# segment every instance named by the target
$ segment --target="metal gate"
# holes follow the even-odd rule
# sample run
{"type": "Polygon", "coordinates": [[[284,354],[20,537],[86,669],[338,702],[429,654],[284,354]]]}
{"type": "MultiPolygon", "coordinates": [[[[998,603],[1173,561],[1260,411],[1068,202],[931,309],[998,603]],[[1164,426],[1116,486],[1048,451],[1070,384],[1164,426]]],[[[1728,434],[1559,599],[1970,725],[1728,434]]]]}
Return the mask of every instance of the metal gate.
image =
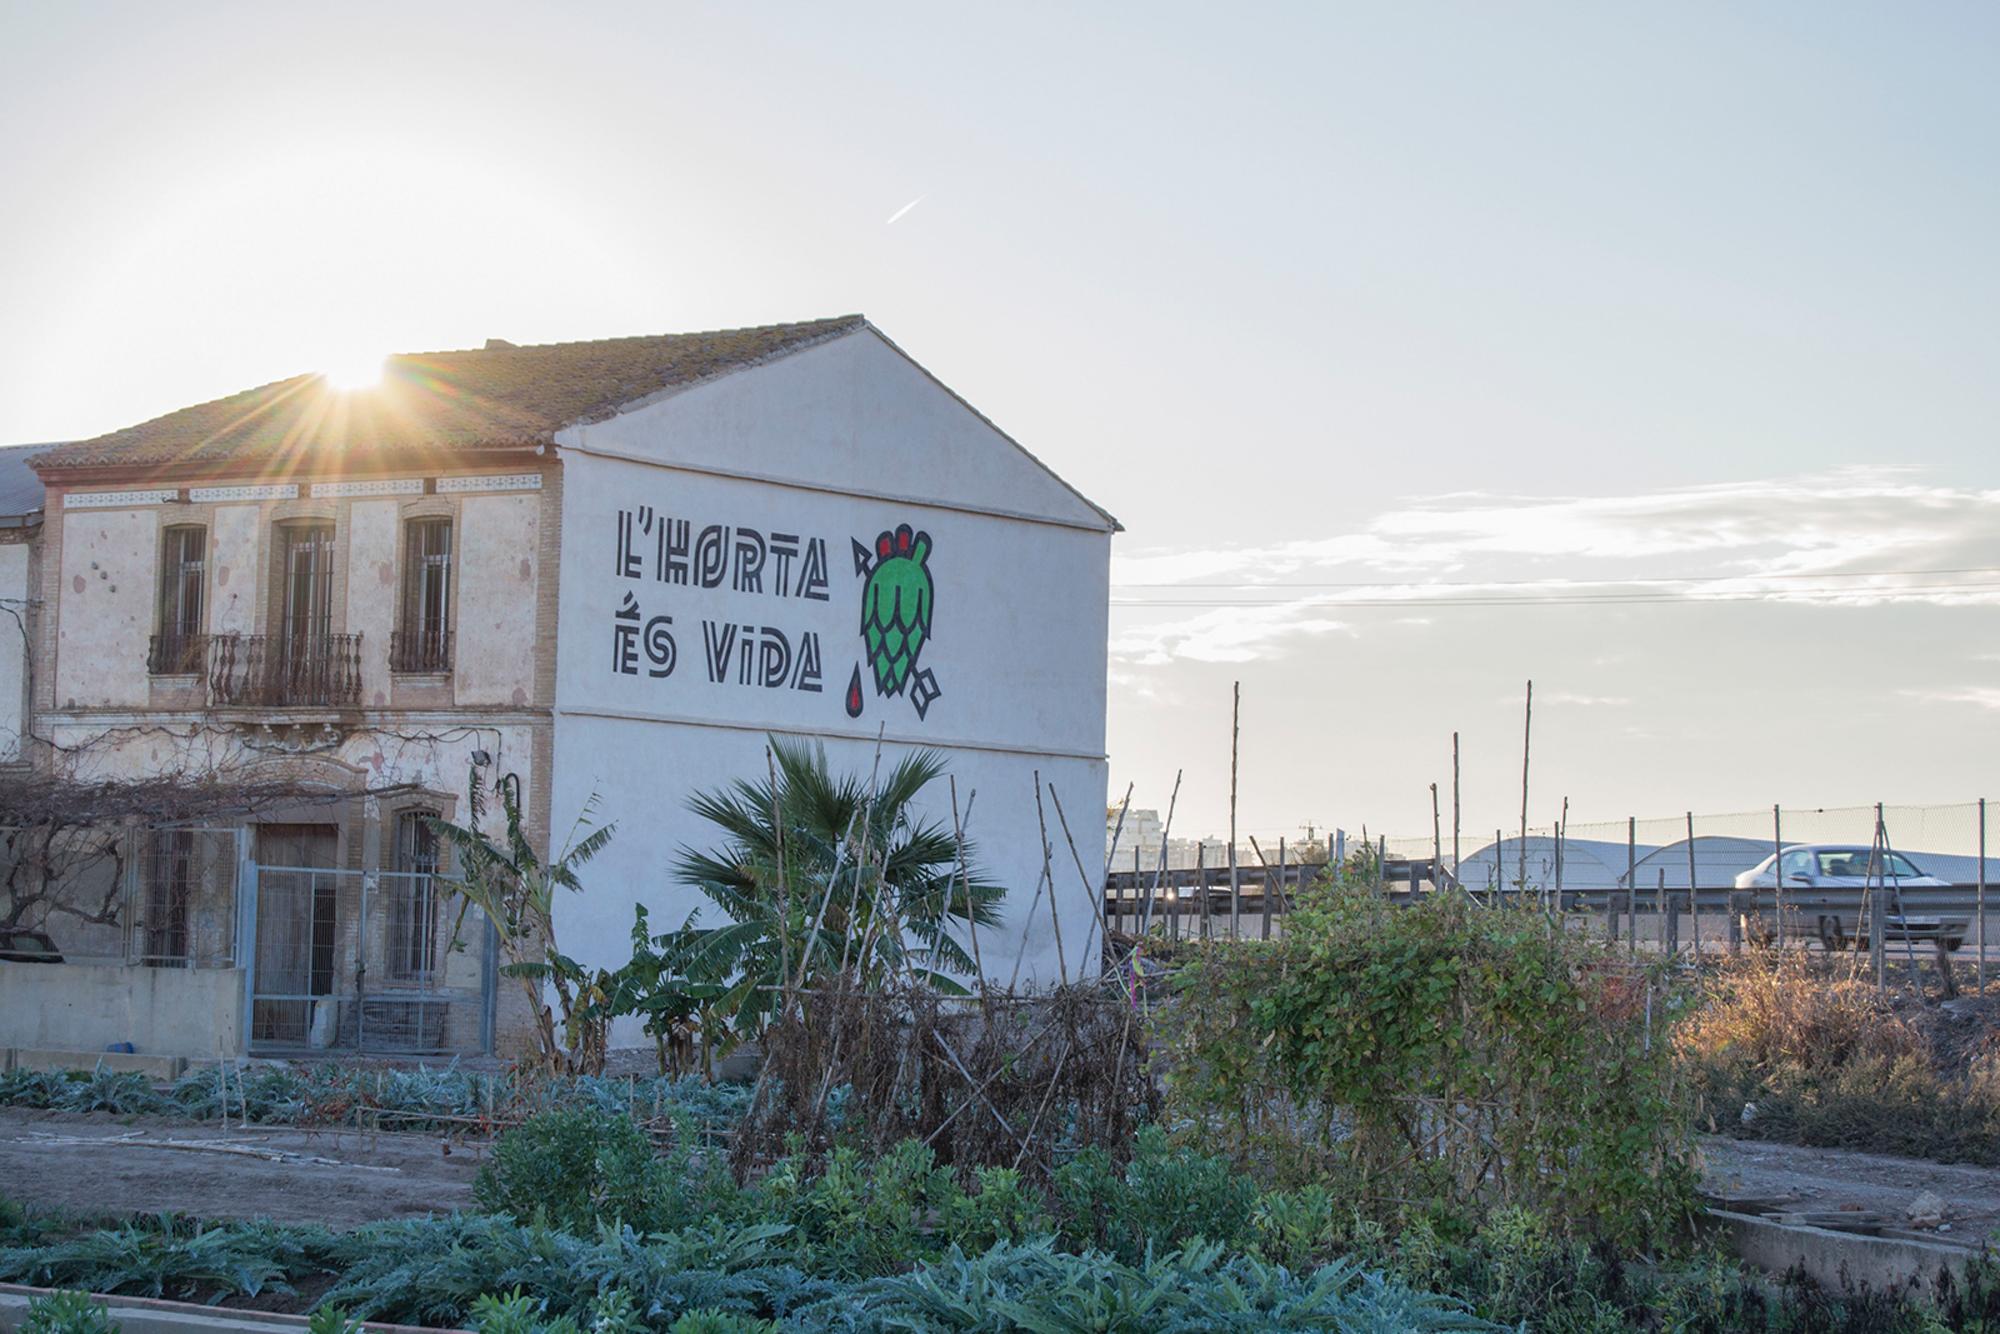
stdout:
{"type": "Polygon", "coordinates": [[[476,908],[463,913],[441,878],[427,873],[362,871],[321,867],[252,864],[250,921],[246,935],[254,943],[247,961],[246,1048],[261,1055],[342,1050],[383,1054],[460,1054],[490,1051],[495,954],[491,932],[476,908]]]}

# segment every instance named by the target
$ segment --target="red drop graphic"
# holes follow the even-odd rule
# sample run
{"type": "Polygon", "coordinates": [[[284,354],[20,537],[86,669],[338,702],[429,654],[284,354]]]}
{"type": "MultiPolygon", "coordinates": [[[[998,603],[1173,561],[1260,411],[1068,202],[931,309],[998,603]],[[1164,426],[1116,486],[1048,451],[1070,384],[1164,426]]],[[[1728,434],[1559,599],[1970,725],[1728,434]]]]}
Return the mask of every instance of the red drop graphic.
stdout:
{"type": "Polygon", "coordinates": [[[863,706],[859,665],[854,669],[846,697],[846,711],[850,717],[860,717],[863,706]]]}

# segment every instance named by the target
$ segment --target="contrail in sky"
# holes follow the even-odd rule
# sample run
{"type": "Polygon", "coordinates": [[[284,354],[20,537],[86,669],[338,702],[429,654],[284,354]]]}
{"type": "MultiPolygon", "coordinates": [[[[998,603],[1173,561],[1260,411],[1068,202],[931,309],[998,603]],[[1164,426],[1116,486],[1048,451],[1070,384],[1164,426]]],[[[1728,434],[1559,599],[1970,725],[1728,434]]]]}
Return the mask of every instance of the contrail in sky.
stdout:
{"type": "Polygon", "coordinates": [[[886,221],[885,225],[893,225],[910,212],[928,197],[927,193],[912,200],[893,213],[886,221]]]}

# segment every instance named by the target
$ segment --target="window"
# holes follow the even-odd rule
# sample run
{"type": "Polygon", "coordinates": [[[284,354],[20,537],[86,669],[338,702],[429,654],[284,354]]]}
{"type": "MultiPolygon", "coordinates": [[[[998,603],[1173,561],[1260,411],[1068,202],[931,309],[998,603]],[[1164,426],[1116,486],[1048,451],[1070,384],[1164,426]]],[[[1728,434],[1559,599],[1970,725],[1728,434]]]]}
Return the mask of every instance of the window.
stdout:
{"type": "Polygon", "coordinates": [[[437,813],[429,810],[411,810],[398,817],[393,871],[387,879],[390,911],[388,949],[391,976],[398,979],[429,980],[438,965],[438,895],[435,878],[441,870],[442,851],[437,834],[429,822],[437,813]]]}
{"type": "Polygon", "coordinates": [[[189,963],[189,909],[195,878],[195,832],[187,829],[156,830],[149,835],[146,856],[143,963],[153,967],[187,967],[189,963]]]}
{"type": "Polygon", "coordinates": [[[1819,873],[1825,877],[1862,880],[1875,876],[1890,879],[1916,878],[1922,874],[1916,867],[1900,854],[1888,852],[1877,855],[1867,849],[1854,848],[1825,851],[1818,854],[1819,873]]]}
{"type": "Polygon", "coordinates": [[[205,564],[205,529],[198,526],[173,526],[165,529],[159,580],[157,629],[148,666],[155,675],[189,674],[201,671],[204,643],[202,636],[205,564]]]}
{"type": "Polygon", "coordinates": [[[420,518],[407,523],[400,625],[392,645],[392,669],[403,672],[436,673],[452,670],[450,616],[452,543],[452,521],[448,518],[420,518]]]}
{"type": "Polygon", "coordinates": [[[303,659],[323,653],[332,631],[334,529],[330,523],[289,524],[280,529],[284,585],[280,639],[286,661],[303,659]]]}

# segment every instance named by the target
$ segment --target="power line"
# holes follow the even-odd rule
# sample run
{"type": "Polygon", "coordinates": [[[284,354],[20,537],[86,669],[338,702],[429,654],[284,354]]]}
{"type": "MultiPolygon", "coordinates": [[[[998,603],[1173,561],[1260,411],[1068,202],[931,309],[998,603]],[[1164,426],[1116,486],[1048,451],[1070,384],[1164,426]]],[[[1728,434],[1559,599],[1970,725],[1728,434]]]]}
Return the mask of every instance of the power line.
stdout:
{"type": "Polygon", "coordinates": [[[2000,566],[1905,570],[1780,572],[1760,574],[1665,576],[1619,579],[1582,579],[1561,576],[1527,580],[1499,580],[1495,579],[1404,581],[1358,581],[1164,582],[1112,582],[1111,588],[1230,589],[1318,588],[1503,587],[1533,587],[1556,586],[1595,587],[1734,582],[1743,580],[1904,578],[1985,574],[2000,574],[2000,566]]]}
{"type": "MultiPolygon", "coordinates": [[[[1272,598],[1111,598],[1111,605],[1142,608],[1239,608],[1300,606],[1309,608],[1537,606],[1609,606],[1671,604],[1719,604],[1832,597],[1895,600],[1949,593],[2000,592],[2000,580],[1900,584],[1888,587],[1845,585],[1705,592],[1664,590],[1516,594],[1433,596],[1403,593],[1363,598],[1324,598],[1307,595],[1272,598]]],[[[1355,587],[1408,588],[1412,585],[1359,585],[1355,587]]]]}

